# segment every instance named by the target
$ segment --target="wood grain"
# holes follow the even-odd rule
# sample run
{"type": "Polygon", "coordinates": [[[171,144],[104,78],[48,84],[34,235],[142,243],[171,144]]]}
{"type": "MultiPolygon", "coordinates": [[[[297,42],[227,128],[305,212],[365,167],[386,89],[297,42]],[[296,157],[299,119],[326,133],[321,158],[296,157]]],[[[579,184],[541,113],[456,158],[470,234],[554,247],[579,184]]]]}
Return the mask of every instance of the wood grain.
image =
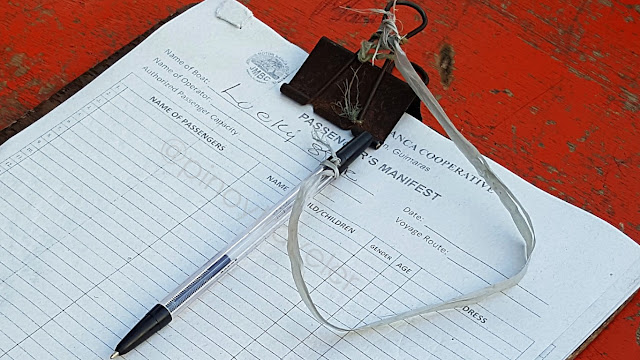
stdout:
{"type": "MultiPolygon", "coordinates": [[[[640,59],[640,5],[625,1],[604,0],[556,1],[434,1],[422,2],[431,21],[425,32],[413,38],[406,47],[411,59],[423,65],[432,78],[431,89],[462,131],[481,151],[538,187],[607,221],[640,243],[640,88],[638,78],[640,59]]],[[[97,0],[86,2],[59,0],[46,2],[12,0],[0,5],[0,128],[7,127],[83,73],[189,2],[182,0],[145,0],[133,1],[97,0]]],[[[341,6],[366,8],[383,6],[383,2],[371,0],[285,0],[257,1],[244,1],[258,18],[307,51],[311,49],[321,35],[325,35],[353,49],[376,28],[379,20],[348,11],[341,6]]],[[[636,295],[577,359],[640,359],[640,295],[636,295]]],[[[412,28],[415,20],[408,14],[398,13],[406,28],[412,28]]],[[[26,119],[4,133],[16,132],[26,125],[26,119]]],[[[425,114],[425,123],[437,129],[436,124],[425,114]]]]}

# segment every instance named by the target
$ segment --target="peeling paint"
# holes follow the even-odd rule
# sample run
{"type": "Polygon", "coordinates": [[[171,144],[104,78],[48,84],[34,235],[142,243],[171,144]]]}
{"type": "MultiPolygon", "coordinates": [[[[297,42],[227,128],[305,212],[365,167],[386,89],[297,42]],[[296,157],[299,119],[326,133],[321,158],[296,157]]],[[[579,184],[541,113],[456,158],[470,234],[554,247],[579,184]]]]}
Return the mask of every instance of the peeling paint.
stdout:
{"type": "Polygon", "coordinates": [[[437,61],[438,69],[440,76],[441,82],[445,88],[449,87],[453,80],[453,72],[455,60],[454,59],[454,52],[452,46],[448,44],[444,44],[441,48],[437,61]]]}
{"type": "Polygon", "coordinates": [[[635,113],[636,111],[637,113],[640,109],[640,102],[639,97],[638,95],[631,92],[625,88],[621,87],[622,92],[621,96],[624,100],[624,109],[635,113]]]}
{"type": "Polygon", "coordinates": [[[514,96],[513,92],[511,90],[507,89],[503,89],[501,90],[497,89],[493,89],[489,91],[491,92],[489,93],[496,94],[501,93],[505,93],[507,96],[512,97],[514,96]]]}
{"type": "Polygon", "coordinates": [[[599,3],[603,5],[608,7],[612,7],[613,5],[611,1],[609,0],[598,0],[599,3]]]}
{"type": "Polygon", "coordinates": [[[582,73],[574,68],[570,66],[568,67],[568,71],[574,74],[580,78],[591,81],[593,80],[593,78],[586,74],[582,73]]]}
{"type": "Polygon", "coordinates": [[[26,54],[24,53],[20,53],[13,55],[11,59],[8,63],[8,65],[15,67],[23,66],[22,65],[23,59],[25,58],[26,54]]]}
{"type": "Polygon", "coordinates": [[[53,84],[49,83],[42,86],[41,86],[38,92],[38,94],[43,95],[47,95],[52,93],[56,86],[53,84]]]}
{"type": "Polygon", "coordinates": [[[584,131],[584,136],[581,137],[576,140],[579,142],[585,142],[593,133],[594,132],[599,128],[595,127],[593,129],[587,130],[584,131]]]}

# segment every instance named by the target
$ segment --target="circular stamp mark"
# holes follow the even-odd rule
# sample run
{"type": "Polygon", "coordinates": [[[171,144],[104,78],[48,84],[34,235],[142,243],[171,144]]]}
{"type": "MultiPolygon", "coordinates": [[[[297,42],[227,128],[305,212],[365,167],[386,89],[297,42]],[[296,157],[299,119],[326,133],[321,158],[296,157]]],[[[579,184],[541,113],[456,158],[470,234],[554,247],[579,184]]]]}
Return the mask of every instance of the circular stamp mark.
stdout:
{"type": "Polygon", "coordinates": [[[247,73],[256,81],[262,83],[280,83],[289,73],[289,68],[287,63],[280,57],[270,52],[260,52],[251,56],[246,62],[247,66],[247,73]]]}

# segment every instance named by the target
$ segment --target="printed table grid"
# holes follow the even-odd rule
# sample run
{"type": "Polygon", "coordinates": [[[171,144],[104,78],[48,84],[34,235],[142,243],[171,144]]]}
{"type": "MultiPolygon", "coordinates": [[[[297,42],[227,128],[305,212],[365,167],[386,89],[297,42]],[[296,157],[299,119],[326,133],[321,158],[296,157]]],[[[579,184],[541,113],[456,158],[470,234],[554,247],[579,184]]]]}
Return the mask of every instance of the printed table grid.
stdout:
{"type": "MultiPolygon", "coordinates": [[[[0,359],[57,357],[100,358],[159,299],[190,274],[282,195],[256,176],[255,171],[274,170],[258,161],[236,162],[230,158],[210,156],[211,150],[185,128],[161,121],[162,114],[140,94],[150,87],[132,74],[28,146],[1,162],[0,187],[6,196],[0,200],[0,233],[9,239],[0,243],[0,254],[5,255],[0,272],[3,281],[1,299],[10,304],[0,315],[0,359]],[[240,199],[238,205],[229,200],[232,195],[240,199]],[[53,204],[63,204],[61,211],[53,204]]],[[[131,358],[168,359],[178,354],[189,359],[300,358],[401,358],[476,359],[513,358],[523,350],[512,346],[508,355],[456,324],[465,314],[415,318],[389,326],[340,335],[324,328],[308,314],[292,284],[281,235],[277,234],[264,243],[201,298],[168,327],[131,353],[131,358]],[[463,335],[476,345],[446,346],[441,339],[463,335]],[[408,339],[406,332],[416,333],[425,343],[408,339]],[[434,333],[425,331],[427,322],[434,333]],[[436,351],[428,344],[440,345],[436,351]]],[[[308,212],[301,228],[302,241],[311,241],[313,248],[303,249],[304,256],[316,260],[317,267],[307,267],[311,292],[320,309],[333,321],[351,326],[426,303],[403,288],[412,286],[435,299],[441,299],[413,278],[428,272],[401,254],[391,262],[382,262],[379,268],[364,259],[375,255],[366,248],[373,240],[385,243],[371,234],[367,239],[347,237],[326,224],[320,217],[308,212]],[[410,263],[414,272],[409,276],[393,268],[401,258],[410,263]],[[328,242],[312,241],[328,234],[328,242]]],[[[298,178],[283,168],[275,168],[291,180],[298,178]]],[[[323,206],[333,201],[324,197],[323,206]]]]}

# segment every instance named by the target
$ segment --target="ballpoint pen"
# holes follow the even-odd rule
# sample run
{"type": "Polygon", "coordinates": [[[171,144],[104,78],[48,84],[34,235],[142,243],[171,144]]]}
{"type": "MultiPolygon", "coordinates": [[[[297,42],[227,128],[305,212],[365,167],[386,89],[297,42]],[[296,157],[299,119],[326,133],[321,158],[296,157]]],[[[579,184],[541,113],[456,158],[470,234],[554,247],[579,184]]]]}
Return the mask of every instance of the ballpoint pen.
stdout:
{"type": "MultiPolygon", "coordinates": [[[[291,213],[293,204],[302,185],[298,185],[293,189],[281,200],[259,218],[224,248],[150,310],[125,336],[117,345],[111,359],[127,353],[172,321],[172,318],[209,287],[241,259],[254,249],[259,243],[286,221],[291,213]]],[[[336,152],[338,170],[341,175],[351,163],[375,141],[369,132],[361,132],[336,152]]],[[[323,176],[317,188],[318,193],[336,177],[332,176],[323,176]]],[[[322,164],[308,176],[316,176],[329,169],[328,165],[322,164]]]]}

